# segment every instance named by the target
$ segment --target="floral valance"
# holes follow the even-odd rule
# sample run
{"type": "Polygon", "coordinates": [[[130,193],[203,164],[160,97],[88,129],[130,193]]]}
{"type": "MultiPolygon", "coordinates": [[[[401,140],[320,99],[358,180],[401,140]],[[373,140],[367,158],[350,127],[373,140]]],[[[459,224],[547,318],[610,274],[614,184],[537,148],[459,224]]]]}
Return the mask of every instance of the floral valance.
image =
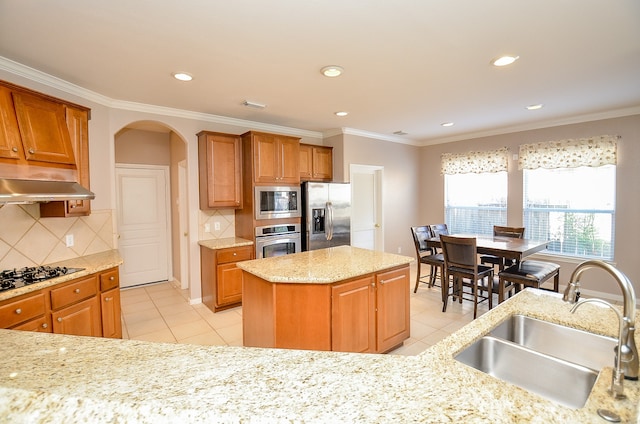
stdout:
{"type": "Polygon", "coordinates": [[[505,147],[497,150],[477,152],[471,152],[460,154],[456,154],[446,153],[441,155],[441,174],[481,173],[507,171],[508,165],[508,149],[505,147]]]}
{"type": "Polygon", "coordinates": [[[617,142],[618,136],[603,135],[596,137],[543,142],[521,145],[519,149],[519,170],[543,168],[549,169],[566,168],[574,168],[584,166],[596,167],[611,164],[617,164],[617,142]]]}

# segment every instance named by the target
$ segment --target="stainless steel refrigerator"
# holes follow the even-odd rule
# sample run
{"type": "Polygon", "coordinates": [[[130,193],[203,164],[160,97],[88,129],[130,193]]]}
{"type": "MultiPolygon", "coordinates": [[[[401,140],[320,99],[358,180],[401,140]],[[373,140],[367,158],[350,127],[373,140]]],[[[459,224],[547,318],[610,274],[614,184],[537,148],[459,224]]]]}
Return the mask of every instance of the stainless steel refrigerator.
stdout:
{"type": "Polygon", "coordinates": [[[307,251],[343,245],[350,245],[351,207],[351,189],[349,183],[336,183],[304,182],[301,189],[302,211],[302,250],[307,251]]]}

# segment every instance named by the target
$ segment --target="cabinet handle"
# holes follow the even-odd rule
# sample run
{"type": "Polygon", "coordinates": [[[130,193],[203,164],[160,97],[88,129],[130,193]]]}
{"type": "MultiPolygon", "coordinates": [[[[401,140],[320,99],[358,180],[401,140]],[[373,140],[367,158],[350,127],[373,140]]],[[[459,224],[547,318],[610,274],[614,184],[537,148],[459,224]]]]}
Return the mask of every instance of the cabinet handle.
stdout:
{"type": "Polygon", "coordinates": [[[43,323],[42,326],[42,328],[46,329],[47,327],[48,329],[48,324],[47,323],[43,323]]]}
{"type": "Polygon", "coordinates": [[[74,291],[74,293],[78,294],[79,292],[80,294],[80,289],[78,288],[77,287],[74,291]]]}
{"type": "Polygon", "coordinates": [[[380,284],[382,285],[386,283],[386,281],[384,280],[380,280],[380,284]]]}
{"type": "Polygon", "coordinates": [[[35,152],[33,148],[29,148],[28,152],[31,154],[35,154],[35,152]]]}
{"type": "Polygon", "coordinates": [[[115,277],[114,276],[110,276],[109,279],[110,281],[114,281],[115,279],[115,277]]]}
{"type": "Polygon", "coordinates": [[[105,300],[105,302],[107,302],[113,299],[112,297],[106,297],[105,300]]]}
{"type": "Polygon", "coordinates": [[[22,310],[19,308],[15,310],[15,313],[19,315],[20,314],[22,313],[22,310]]]}
{"type": "Polygon", "coordinates": [[[371,285],[373,287],[375,287],[375,282],[372,282],[371,285]]]}
{"type": "Polygon", "coordinates": [[[235,252],[234,251],[233,256],[237,256],[237,253],[235,252]]]}
{"type": "Polygon", "coordinates": [[[63,321],[62,317],[58,317],[57,320],[57,321],[61,323],[63,321]]]}
{"type": "Polygon", "coordinates": [[[18,148],[17,147],[13,147],[12,150],[14,152],[18,152],[18,148]]]}
{"type": "Polygon", "coordinates": [[[69,202],[69,209],[72,209],[76,207],[73,203],[69,202]]]}

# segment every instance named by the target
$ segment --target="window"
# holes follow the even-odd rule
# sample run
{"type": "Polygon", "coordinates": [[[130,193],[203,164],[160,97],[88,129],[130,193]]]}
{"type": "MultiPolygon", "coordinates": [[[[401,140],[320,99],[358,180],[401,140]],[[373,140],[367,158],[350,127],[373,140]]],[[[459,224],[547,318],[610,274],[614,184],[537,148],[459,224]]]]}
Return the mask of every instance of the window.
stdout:
{"type": "Polygon", "coordinates": [[[519,169],[523,169],[523,223],[526,229],[527,237],[539,240],[550,240],[548,247],[549,251],[567,255],[587,258],[614,259],[615,190],[618,137],[606,135],[596,137],[545,142],[521,145],[519,153],[519,169]]]}
{"type": "Polygon", "coordinates": [[[493,235],[493,225],[507,225],[507,171],[501,172],[472,173],[445,175],[445,220],[451,233],[482,234],[493,235]]]}
{"type": "Polygon", "coordinates": [[[547,249],[552,252],[573,256],[590,258],[613,259],[615,204],[615,165],[606,165],[598,167],[590,167],[524,170],[524,189],[523,222],[526,229],[527,237],[539,240],[551,240],[547,249]]]}
{"type": "Polygon", "coordinates": [[[507,218],[507,186],[508,148],[502,148],[497,150],[459,154],[442,154],[442,172],[445,176],[445,221],[451,233],[482,234],[493,235],[493,225],[505,225],[507,218]]]}

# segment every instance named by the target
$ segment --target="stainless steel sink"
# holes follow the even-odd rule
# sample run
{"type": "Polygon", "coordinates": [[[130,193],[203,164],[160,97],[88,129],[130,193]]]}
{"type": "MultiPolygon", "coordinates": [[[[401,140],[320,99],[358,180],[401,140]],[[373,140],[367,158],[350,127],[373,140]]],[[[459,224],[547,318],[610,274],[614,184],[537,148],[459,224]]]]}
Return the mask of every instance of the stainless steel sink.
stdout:
{"type": "Polygon", "coordinates": [[[595,334],[548,322],[521,315],[512,315],[510,318],[490,331],[490,335],[503,339],[542,353],[590,368],[598,372],[605,366],[614,366],[614,349],[617,345],[617,339],[595,334]]]}
{"type": "Polygon", "coordinates": [[[577,409],[583,407],[598,376],[598,372],[591,369],[540,353],[513,343],[490,336],[485,336],[458,354],[455,359],[463,363],[495,377],[513,384],[568,407],[577,409]]]}

